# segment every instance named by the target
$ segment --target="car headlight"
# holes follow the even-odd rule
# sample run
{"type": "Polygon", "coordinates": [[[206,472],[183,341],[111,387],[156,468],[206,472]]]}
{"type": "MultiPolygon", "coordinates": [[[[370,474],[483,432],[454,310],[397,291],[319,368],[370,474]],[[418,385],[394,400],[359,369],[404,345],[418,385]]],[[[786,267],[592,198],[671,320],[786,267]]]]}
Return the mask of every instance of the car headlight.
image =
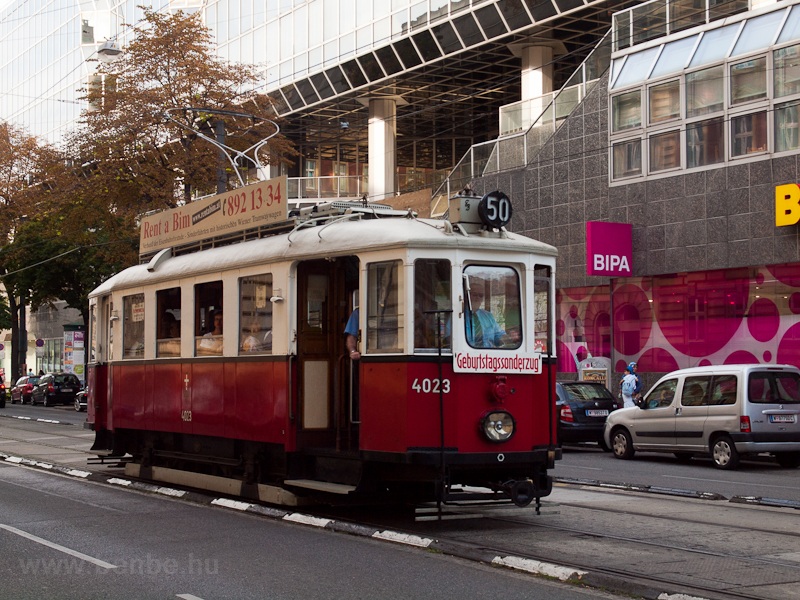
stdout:
{"type": "Polygon", "coordinates": [[[508,411],[491,411],[485,414],[481,422],[481,429],[488,440],[492,442],[504,442],[509,440],[514,435],[516,424],[512,415],[508,411]]]}

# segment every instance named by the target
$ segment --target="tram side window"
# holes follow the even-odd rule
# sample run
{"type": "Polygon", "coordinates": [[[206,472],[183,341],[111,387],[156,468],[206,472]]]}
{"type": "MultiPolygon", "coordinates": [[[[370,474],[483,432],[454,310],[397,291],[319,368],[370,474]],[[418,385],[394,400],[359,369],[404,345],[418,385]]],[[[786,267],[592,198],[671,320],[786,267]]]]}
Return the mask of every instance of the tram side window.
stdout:
{"type": "Polygon", "coordinates": [[[522,330],[519,276],[513,268],[507,267],[480,265],[472,265],[464,268],[465,326],[466,339],[469,345],[475,348],[493,348],[514,349],[519,348],[522,342],[522,330]]]}
{"type": "Polygon", "coordinates": [[[123,297],[123,311],[124,315],[123,328],[123,358],[144,358],[144,294],[140,293],[129,296],[123,297]]]}
{"type": "Polygon", "coordinates": [[[536,265],[534,269],[534,344],[533,351],[540,353],[549,352],[548,336],[549,332],[550,300],[550,268],[545,266],[536,265]]]}
{"type": "Polygon", "coordinates": [[[272,296],[272,274],[264,274],[240,279],[240,315],[239,350],[240,354],[263,353],[272,353],[272,304],[269,300],[272,296]]]}
{"type": "Polygon", "coordinates": [[[222,306],[223,286],[221,281],[217,281],[195,285],[195,348],[197,356],[221,356],[223,345],[223,313],[222,306]]]}
{"type": "Polygon", "coordinates": [[[449,351],[451,347],[450,325],[452,314],[448,312],[438,314],[440,321],[437,321],[437,314],[431,311],[443,310],[448,311],[452,310],[451,291],[451,263],[447,260],[436,260],[423,259],[415,261],[414,274],[414,346],[416,352],[438,352],[437,322],[441,324],[441,339],[442,349],[449,351]]]}
{"type": "Polygon", "coordinates": [[[181,288],[171,288],[163,290],[156,291],[157,319],[157,341],[156,356],[161,357],[179,357],[181,353],[181,288]]]}
{"type": "Polygon", "coordinates": [[[401,291],[403,287],[402,274],[402,266],[400,261],[388,261],[390,262],[373,263],[368,265],[367,324],[367,352],[386,353],[402,351],[404,309],[401,291]]]}
{"type": "Polygon", "coordinates": [[[89,363],[95,363],[97,360],[97,312],[98,308],[97,304],[90,305],[89,326],[89,363]]]}

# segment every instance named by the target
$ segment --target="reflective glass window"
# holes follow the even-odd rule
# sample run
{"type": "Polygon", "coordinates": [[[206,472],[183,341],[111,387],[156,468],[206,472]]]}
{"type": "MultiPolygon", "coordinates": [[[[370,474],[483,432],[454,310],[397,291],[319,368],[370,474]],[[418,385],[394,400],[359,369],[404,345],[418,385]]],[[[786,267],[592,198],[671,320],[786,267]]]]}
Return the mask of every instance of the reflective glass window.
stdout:
{"type": "Polygon", "coordinates": [[[408,69],[418,65],[422,62],[413,45],[410,39],[406,38],[397,41],[392,44],[404,66],[408,69]]]}
{"type": "Polygon", "coordinates": [[[770,45],[775,36],[778,27],[786,12],[781,10],[772,12],[750,19],[748,19],[732,51],[731,56],[737,56],[759,50],[765,48],[770,45]]]}
{"type": "Polygon", "coordinates": [[[640,126],[642,118],[641,115],[641,90],[634,91],[612,97],[612,130],[615,132],[640,126]]]}
{"type": "Polygon", "coordinates": [[[401,352],[403,348],[403,333],[404,309],[403,296],[399,291],[404,289],[402,261],[390,261],[369,264],[367,268],[367,348],[369,352],[401,352]]]}
{"type": "Polygon", "coordinates": [[[777,41],[779,44],[795,40],[800,39],[800,6],[796,5],[792,7],[791,12],[782,29],[777,41]]]}
{"type": "Polygon", "coordinates": [[[448,21],[437,26],[432,29],[433,33],[445,54],[449,54],[461,49],[461,44],[452,26],[448,21]]]}
{"type": "Polygon", "coordinates": [[[430,61],[438,58],[441,54],[439,49],[433,37],[429,31],[423,31],[413,36],[413,40],[415,43],[425,61],[430,61]]]}
{"type": "Polygon", "coordinates": [[[355,10],[355,0],[339,0],[339,29],[340,33],[346,33],[354,30],[356,25],[355,10]]]}
{"type": "Polygon", "coordinates": [[[767,112],[760,112],[731,118],[732,156],[741,156],[754,153],[767,151],[767,112]]]}
{"type": "Polygon", "coordinates": [[[436,310],[452,311],[451,290],[451,268],[449,260],[432,260],[423,259],[415,261],[414,268],[414,347],[417,352],[438,351],[439,336],[441,336],[441,347],[447,350],[451,349],[451,328],[452,316],[451,312],[440,313],[437,318],[436,310]]]}
{"type": "Polygon", "coordinates": [[[738,378],[736,375],[723,375],[721,376],[714,376],[709,399],[709,406],[724,405],[732,405],[736,403],[738,378]]]}
{"type": "Polygon", "coordinates": [[[293,49],[292,36],[292,16],[290,14],[280,18],[280,46],[281,50],[280,59],[285,60],[291,57],[293,49]]]}
{"type": "Polygon", "coordinates": [[[391,46],[385,46],[376,50],[375,53],[383,66],[386,73],[390,75],[398,72],[402,70],[402,67],[391,46]]]}
{"type": "Polygon", "coordinates": [[[676,32],[705,23],[705,0],[670,0],[670,4],[669,8],[670,14],[670,32],[676,32]]]}
{"type": "Polygon", "coordinates": [[[367,80],[355,60],[351,60],[341,65],[348,79],[353,87],[359,87],[366,84],[367,80]]]}
{"type": "Polygon", "coordinates": [[[796,373],[786,372],[755,372],[750,374],[748,385],[748,398],[750,402],[765,404],[775,403],[786,404],[793,404],[800,403],[800,377],[796,373]]]}
{"type": "Polygon", "coordinates": [[[240,301],[239,312],[240,316],[239,335],[239,354],[272,353],[272,304],[270,300],[272,296],[272,274],[265,274],[240,279],[240,301]]]}
{"type": "Polygon", "coordinates": [[[691,168],[719,163],[724,160],[724,119],[718,118],[687,125],[686,132],[687,156],[687,168],[691,168]]]}
{"type": "Polygon", "coordinates": [[[737,23],[717,29],[705,32],[695,53],[689,66],[693,67],[721,60],[726,56],[740,25],[737,23]]]}
{"type": "Polygon", "coordinates": [[[324,45],[324,64],[327,66],[335,63],[338,61],[339,53],[339,48],[338,39],[334,39],[333,41],[329,42],[324,45]]]}
{"type": "Polygon", "coordinates": [[[642,171],[641,154],[641,139],[636,139],[614,144],[613,149],[613,175],[614,179],[641,175],[642,171]]]}
{"type": "Polygon", "coordinates": [[[268,24],[266,31],[267,60],[268,64],[274,64],[280,62],[280,22],[276,20],[268,24]]]}
{"type": "Polygon", "coordinates": [[[644,406],[649,410],[652,409],[667,408],[671,406],[674,399],[677,385],[677,379],[672,379],[663,382],[656,387],[651,393],[647,395],[644,406]]]}
{"type": "Polygon", "coordinates": [[[294,15],[294,32],[293,49],[295,54],[306,51],[308,47],[308,38],[307,34],[308,30],[307,7],[302,7],[295,10],[294,15]]]}
{"type": "Polygon", "coordinates": [[[492,38],[507,33],[507,30],[500,17],[494,5],[489,5],[475,11],[475,14],[487,38],[492,38]]]}
{"type": "Polygon", "coordinates": [[[555,7],[550,0],[525,0],[529,10],[535,21],[538,22],[549,18],[557,14],[555,7]]]}
{"type": "Polygon", "coordinates": [[[392,15],[391,20],[391,34],[393,38],[397,38],[408,33],[409,29],[409,23],[408,12],[407,10],[403,10],[392,15]]]}
{"type": "Polygon", "coordinates": [[[686,74],[686,107],[687,117],[698,116],[720,111],[724,108],[724,87],[723,83],[724,67],[722,65],[692,73],[686,74]]]}
{"type": "Polygon", "coordinates": [[[474,17],[470,14],[466,14],[453,20],[453,23],[466,46],[470,46],[483,41],[484,39],[475,21],[474,17]]]}
{"type": "Polygon", "coordinates": [[[649,153],[650,163],[649,172],[655,172],[680,167],[680,131],[673,131],[664,134],[654,135],[649,138],[649,153]]]}
{"type": "Polygon", "coordinates": [[[735,104],[759,100],[767,97],[766,56],[757,58],[730,66],[731,86],[731,103],[735,104]]]}
{"type": "Polygon", "coordinates": [[[495,348],[514,349],[519,347],[522,341],[521,330],[520,289],[518,273],[510,267],[473,265],[465,268],[463,280],[465,304],[464,321],[467,344],[475,348],[495,348]]]}
{"type": "Polygon", "coordinates": [[[336,93],[340,94],[348,91],[350,87],[338,65],[325,71],[328,78],[336,93]]]}
{"type": "Polygon", "coordinates": [[[324,0],[324,22],[323,26],[324,34],[324,40],[327,41],[337,36],[339,33],[338,24],[339,26],[339,17],[338,19],[339,7],[338,0],[324,0]]]}
{"type": "Polygon", "coordinates": [[[356,22],[357,28],[371,23],[373,16],[372,10],[373,8],[372,0],[356,0],[356,22]]]}
{"type": "Polygon", "coordinates": [[[156,310],[157,324],[156,357],[177,357],[181,355],[181,288],[171,288],[163,290],[156,291],[156,310]]]}
{"type": "Polygon", "coordinates": [[[655,78],[682,71],[697,40],[697,35],[666,44],[658,59],[652,72],[649,78],[655,78]]]}
{"type": "Polygon", "coordinates": [[[334,95],[334,92],[324,74],[319,73],[312,76],[311,80],[318,93],[323,100],[334,95]]]}
{"type": "Polygon", "coordinates": [[[369,47],[372,43],[372,26],[367,26],[363,27],[356,32],[356,43],[357,51],[360,51],[364,49],[369,47]]]}
{"type": "Polygon", "coordinates": [[[229,39],[238,36],[240,32],[240,16],[241,0],[230,0],[229,5],[228,31],[229,39]]]}
{"type": "MultiPolygon", "coordinates": [[[[522,0],[501,0],[496,4],[511,29],[517,29],[529,25],[531,21],[523,5],[522,0]]],[[[579,0],[581,5],[583,0],[579,0]]]]}
{"type": "Polygon", "coordinates": [[[794,94],[800,93],[800,45],[794,45],[781,49],[775,50],[773,54],[774,72],[774,96],[777,98],[794,94]]]}
{"type": "Polygon", "coordinates": [[[658,51],[658,46],[644,51],[628,55],[627,59],[621,71],[614,84],[613,88],[619,88],[641,82],[648,76],[658,51]]]}
{"type": "Polygon", "coordinates": [[[241,4],[241,17],[240,31],[244,32],[250,29],[254,25],[253,20],[254,21],[252,13],[253,8],[252,4],[252,0],[240,0],[241,4]]]}
{"type": "Polygon", "coordinates": [[[709,386],[712,380],[709,375],[704,377],[688,377],[685,379],[681,396],[681,406],[706,406],[708,403],[708,398],[709,386]]]}
{"type": "Polygon", "coordinates": [[[379,19],[389,14],[391,10],[391,3],[386,0],[373,0],[373,19],[379,19]]]}
{"type": "Polygon", "coordinates": [[[411,5],[409,15],[409,22],[413,30],[427,25],[428,19],[428,0],[411,5]]]}
{"type": "Polygon", "coordinates": [[[144,293],[123,297],[123,358],[144,358],[144,334],[145,314],[144,293]]]}
{"type": "Polygon", "coordinates": [[[376,22],[373,27],[373,39],[376,44],[391,38],[391,18],[387,17],[376,22]]]}
{"type": "Polygon", "coordinates": [[[649,122],[652,124],[680,117],[680,81],[677,80],[650,87],[649,90],[649,122]]]}
{"type": "Polygon", "coordinates": [[[366,53],[365,55],[361,56],[357,59],[361,65],[370,82],[377,81],[385,76],[378,61],[373,53],[366,53]]]}
{"type": "Polygon", "coordinates": [[[789,150],[795,150],[800,148],[800,136],[798,132],[798,126],[800,123],[800,103],[795,102],[776,106],[775,111],[775,151],[778,152],[789,150]]]}
{"type": "Polygon", "coordinates": [[[431,22],[446,17],[448,13],[449,0],[430,0],[430,18],[431,22]]]}
{"type": "Polygon", "coordinates": [[[351,34],[341,36],[339,40],[339,48],[340,58],[352,56],[355,51],[355,33],[349,33],[351,34]]]}

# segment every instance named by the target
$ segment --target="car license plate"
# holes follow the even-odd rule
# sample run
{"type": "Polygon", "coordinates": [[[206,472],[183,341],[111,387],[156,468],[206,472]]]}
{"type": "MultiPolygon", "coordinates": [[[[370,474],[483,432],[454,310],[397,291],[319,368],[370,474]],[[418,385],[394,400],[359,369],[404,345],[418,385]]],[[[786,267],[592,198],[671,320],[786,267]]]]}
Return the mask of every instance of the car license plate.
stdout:
{"type": "Polygon", "coordinates": [[[610,411],[606,410],[600,410],[588,409],[590,410],[586,410],[586,416],[591,417],[607,417],[610,411]]]}
{"type": "Polygon", "coordinates": [[[71,392],[73,391],[72,388],[61,388],[61,391],[64,392],[71,392]]]}
{"type": "Polygon", "coordinates": [[[773,415],[769,415],[769,419],[771,423],[795,423],[795,415],[773,415]]]}

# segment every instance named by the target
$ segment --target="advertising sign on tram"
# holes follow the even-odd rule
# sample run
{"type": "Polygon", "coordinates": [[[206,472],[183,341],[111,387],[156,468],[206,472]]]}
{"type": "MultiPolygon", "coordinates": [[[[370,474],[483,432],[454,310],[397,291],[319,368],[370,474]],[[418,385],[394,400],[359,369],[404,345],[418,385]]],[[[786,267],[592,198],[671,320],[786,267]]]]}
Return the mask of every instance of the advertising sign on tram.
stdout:
{"type": "Polygon", "coordinates": [[[185,244],[274,223],[287,219],[286,177],[282,176],[233,190],[142,218],[140,234],[140,254],[146,254],[166,248],[185,244]]]}

